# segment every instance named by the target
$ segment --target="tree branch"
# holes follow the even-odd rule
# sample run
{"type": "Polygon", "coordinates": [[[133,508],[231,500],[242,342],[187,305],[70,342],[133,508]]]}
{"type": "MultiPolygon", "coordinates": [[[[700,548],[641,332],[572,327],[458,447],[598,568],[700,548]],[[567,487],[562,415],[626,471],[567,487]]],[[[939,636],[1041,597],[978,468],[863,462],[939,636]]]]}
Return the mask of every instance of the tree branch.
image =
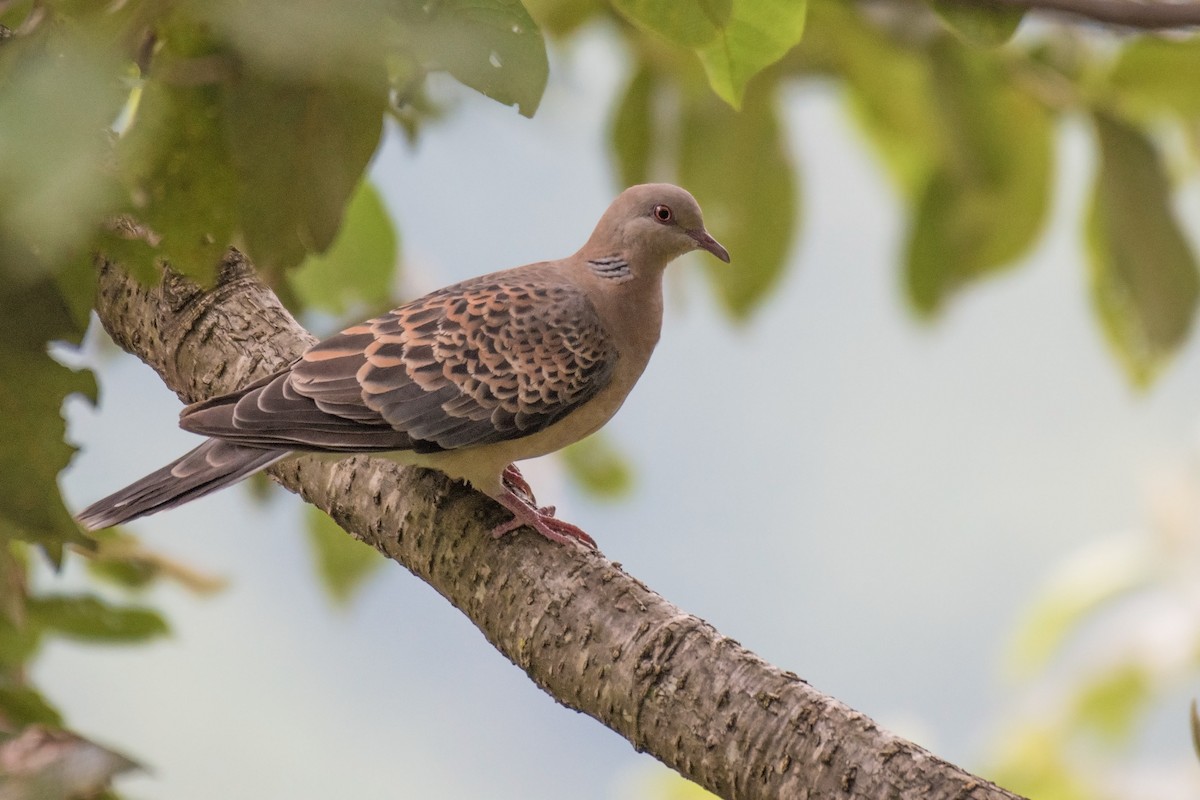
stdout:
{"type": "MultiPolygon", "coordinates": [[[[526,531],[495,541],[487,532],[507,514],[486,497],[431,471],[401,468],[385,459],[356,457],[337,462],[313,458],[298,458],[273,468],[274,479],[330,514],[345,529],[419,576],[471,618],[489,641],[559,703],[588,714],[692,780],[726,798],[879,798],[1013,800],[1017,797],[879,728],[873,721],[815,690],[795,675],[772,666],[700,620],[665,601],[600,554],[555,545],[526,531]]],[[[206,291],[168,272],[159,288],[142,287],[113,262],[99,256],[98,316],[115,341],[145,361],[187,402],[235,389],[257,376],[286,365],[313,341],[260,282],[243,256],[230,250],[215,288],[206,291]]]]}
{"type": "Polygon", "coordinates": [[[1162,30],[1200,26],[1200,3],[1184,0],[1177,2],[1150,0],[1143,2],[1136,0],[958,0],[965,5],[998,6],[1057,13],[1108,24],[1148,30],[1162,30]]]}

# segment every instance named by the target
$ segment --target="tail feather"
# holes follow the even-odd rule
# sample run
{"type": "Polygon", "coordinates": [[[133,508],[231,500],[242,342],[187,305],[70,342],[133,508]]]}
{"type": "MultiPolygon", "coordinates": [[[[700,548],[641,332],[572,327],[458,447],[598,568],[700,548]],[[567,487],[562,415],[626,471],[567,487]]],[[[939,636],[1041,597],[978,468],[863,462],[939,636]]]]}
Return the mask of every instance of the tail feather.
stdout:
{"type": "Polygon", "coordinates": [[[210,439],[176,460],[125,488],[89,506],[77,515],[78,521],[89,530],[97,530],[180,505],[237,482],[289,455],[290,451],[278,449],[265,449],[234,444],[217,439],[210,439]]]}

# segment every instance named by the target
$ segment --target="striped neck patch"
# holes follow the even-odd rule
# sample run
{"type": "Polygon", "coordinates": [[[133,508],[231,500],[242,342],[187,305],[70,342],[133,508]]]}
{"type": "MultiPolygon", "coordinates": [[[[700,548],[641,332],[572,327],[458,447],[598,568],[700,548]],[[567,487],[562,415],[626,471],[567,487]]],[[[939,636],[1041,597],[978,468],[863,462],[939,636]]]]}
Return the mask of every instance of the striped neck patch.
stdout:
{"type": "Polygon", "coordinates": [[[594,274],[601,278],[619,283],[629,280],[633,277],[629,264],[624,257],[617,255],[602,258],[589,260],[588,263],[594,274]]]}

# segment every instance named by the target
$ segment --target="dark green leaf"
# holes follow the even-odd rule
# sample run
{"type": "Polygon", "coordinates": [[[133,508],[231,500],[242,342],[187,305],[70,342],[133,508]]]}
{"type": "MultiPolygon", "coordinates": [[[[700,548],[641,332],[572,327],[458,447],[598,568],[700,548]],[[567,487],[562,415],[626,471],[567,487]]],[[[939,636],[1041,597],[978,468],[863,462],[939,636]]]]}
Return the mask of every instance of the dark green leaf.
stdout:
{"type": "Polygon", "coordinates": [[[458,81],[505,105],[516,105],[522,116],[531,117],[539,105],[549,74],[545,45],[540,31],[519,0],[402,0],[397,5],[405,46],[428,69],[448,71],[458,81]]]}
{"type": "Polygon", "coordinates": [[[342,222],[346,206],[380,140],[387,90],[382,64],[376,85],[367,88],[357,84],[306,84],[272,80],[259,74],[245,75],[226,90],[225,121],[231,155],[237,173],[241,223],[248,250],[261,267],[274,271],[298,265],[308,252],[324,252],[331,244],[342,222]]]}
{"type": "Polygon", "coordinates": [[[38,692],[30,687],[11,684],[6,681],[0,681],[0,718],[6,723],[17,728],[35,724],[57,727],[62,726],[62,718],[59,712],[38,692]]]}
{"type": "Polygon", "coordinates": [[[168,631],[166,624],[157,612],[147,608],[132,606],[116,606],[90,595],[48,595],[31,597],[26,605],[30,623],[63,636],[83,641],[137,643],[165,635],[168,631]]]}
{"type": "Polygon", "coordinates": [[[0,264],[0,304],[6,311],[0,315],[0,438],[5,444],[0,450],[0,542],[11,536],[52,546],[85,541],[62,501],[56,484],[57,473],[67,465],[75,449],[64,441],[65,425],[59,410],[66,395],[79,392],[94,400],[97,389],[93,375],[88,371],[74,372],[52,360],[45,349],[49,340],[78,338],[81,334],[52,277],[33,283],[10,281],[0,264]]]}
{"type": "Polygon", "coordinates": [[[1174,40],[1151,36],[1144,36],[1132,40],[1122,48],[1110,77],[1111,86],[1120,96],[1123,106],[1145,115],[1178,114],[1187,117],[1200,116],[1200,92],[1194,80],[1180,80],[1180,76],[1200,75],[1200,38],[1195,37],[1184,40],[1174,40]]]}
{"type": "Polygon", "coordinates": [[[1031,246],[1042,226],[1048,199],[1051,165],[1051,125],[1045,110],[1034,100],[1008,83],[1005,75],[987,54],[946,40],[933,50],[934,81],[941,132],[940,163],[933,169],[916,209],[906,257],[906,275],[910,297],[917,311],[927,316],[940,310],[949,296],[971,281],[1009,265],[1031,246]]]}
{"type": "Polygon", "coordinates": [[[610,130],[611,141],[616,157],[622,186],[629,186],[647,182],[650,171],[650,161],[654,154],[654,103],[656,82],[655,73],[644,63],[632,79],[617,107],[610,130]]]}
{"type": "Polygon", "coordinates": [[[744,319],[767,295],[781,276],[799,216],[795,179],[796,171],[786,154],[774,106],[772,87],[756,84],[747,94],[742,112],[736,112],[706,91],[686,98],[682,116],[679,176],[682,184],[690,188],[704,209],[707,229],[731,252],[732,265],[705,258],[704,265],[722,303],[735,318],[744,319]]]}
{"type": "Polygon", "coordinates": [[[318,574],[332,599],[341,604],[347,603],[368,577],[381,567],[385,560],[376,550],[350,536],[327,515],[315,507],[307,507],[309,538],[318,574]]]}
{"type": "Polygon", "coordinates": [[[1189,719],[1193,751],[1199,759],[1200,757],[1200,713],[1197,708],[1197,702],[1194,698],[1190,704],[1189,713],[1189,719]]]}
{"type": "Polygon", "coordinates": [[[727,23],[719,27],[716,37],[699,48],[698,52],[714,91],[734,108],[740,107],[748,81],[766,67],[776,62],[800,41],[804,31],[807,8],[807,0],[733,0],[727,23]]]}
{"type": "Polygon", "coordinates": [[[321,256],[311,256],[296,270],[289,275],[293,290],[306,307],[319,309],[340,315],[355,307],[377,308],[391,299],[398,255],[396,234],[390,217],[378,192],[367,182],[363,182],[348,206],[345,224],[327,253],[321,256]]]}
{"type": "Polygon", "coordinates": [[[628,462],[603,433],[596,433],[562,450],[562,456],[569,473],[584,489],[599,496],[614,497],[625,494],[630,490],[633,484],[632,470],[628,462]]]}
{"type": "Polygon", "coordinates": [[[971,44],[993,47],[1003,44],[1012,37],[1024,16],[1025,9],[1011,6],[990,4],[983,0],[927,0],[933,9],[949,28],[971,44]]]}
{"type": "Polygon", "coordinates": [[[1164,363],[1185,341],[1193,321],[1200,287],[1194,255],[1176,220],[1171,205],[1169,185],[1155,149],[1140,131],[1112,117],[1097,115],[1093,118],[1099,142],[1101,162],[1087,223],[1092,295],[1105,332],[1131,379],[1138,385],[1147,385],[1164,363]]]}
{"type": "Polygon", "coordinates": [[[729,21],[735,0],[699,0],[695,2],[664,2],[660,0],[613,0],[613,5],[632,22],[641,27],[685,47],[698,47],[714,40],[720,31],[729,21]]]}
{"type": "Polygon", "coordinates": [[[27,669],[27,663],[37,651],[42,640],[42,630],[39,625],[27,619],[18,624],[6,618],[0,618],[0,679],[11,682],[23,679],[27,669]]]}

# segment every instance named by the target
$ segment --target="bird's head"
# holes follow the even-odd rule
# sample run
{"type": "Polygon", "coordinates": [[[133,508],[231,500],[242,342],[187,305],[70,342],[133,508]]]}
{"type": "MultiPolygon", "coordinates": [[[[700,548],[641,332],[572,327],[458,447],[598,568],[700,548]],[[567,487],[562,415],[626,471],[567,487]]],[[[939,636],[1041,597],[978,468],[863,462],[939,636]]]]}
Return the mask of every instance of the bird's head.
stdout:
{"type": "Polygon", "coordinates": [[[677,257],[695,249],[704,249],[727,263],[730,259],[729,252],[706,231],[699,205],[690,193],[677,186],[662,183],[637,185],[627,189],[615,199],[602,217],[584,250],[589,257],[624,256],[635,272],[646,269],[660,270],[677,257]]]}

